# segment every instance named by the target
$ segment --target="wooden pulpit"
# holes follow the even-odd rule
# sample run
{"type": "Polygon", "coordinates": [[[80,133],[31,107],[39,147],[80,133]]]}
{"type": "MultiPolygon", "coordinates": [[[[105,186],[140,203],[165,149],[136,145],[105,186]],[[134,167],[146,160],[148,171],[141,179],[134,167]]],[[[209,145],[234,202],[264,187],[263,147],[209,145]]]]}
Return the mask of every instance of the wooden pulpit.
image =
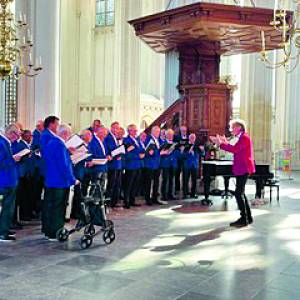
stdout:
{"type": "MultiPolygon", "coordinates": [[[[267,9],[207,3],[200,2],[129,21],[134,28],[137,36],[150,46],[155,52],[164,53],[174,50],[179,51],[180,69],[178,83],[178,88],[181,94],[181,98],[177,100],[150,126],[165,124],[173,128],[182,125],[187,125],[191,131],[199,135],[225,134],[228,130],[228,124],[232,114],[232,86],[220,82],[220,62],[221,56],[238,54],[260,52],[262,47],[261,30],[265,32],[266,50],[280,49],[282,35],[269,24],[273,19],[273,10],[267,9]]],[[[288,11],[287,18],[289,24],[292,20],[292,13],[288,11]]]]}

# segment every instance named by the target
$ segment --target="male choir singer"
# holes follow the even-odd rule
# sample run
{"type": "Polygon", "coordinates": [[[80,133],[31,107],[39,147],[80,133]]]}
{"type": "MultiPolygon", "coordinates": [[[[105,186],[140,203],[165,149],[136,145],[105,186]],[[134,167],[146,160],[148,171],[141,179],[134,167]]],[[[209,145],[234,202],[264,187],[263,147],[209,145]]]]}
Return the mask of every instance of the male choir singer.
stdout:
{"type": "Polygon", "coordinates": [[[0,200],[2,208],[0,214],[0,241],[6,242],[15,240],[14,233],[9,230],[11,226],[13,218],[15,206],[16,192],[18,181],[16,162],[20,161],[21,157],[17,155],[17,154],[13,156],[11,148],[11,143],[19,139],[20,137],[20,129],[15,125],[10,125],[6,128],[4,136],[0,132],[0,200]]]}
{"type": "Polygon", "coordinates": [[[46,237],[51,241],[55,241],[57,231],[64,226],[65,215],[69,190],[71,186],[79,183],[74,176],[72,166],[72,164],[69,152],[64,143],[71,137],[71,128],[67,125],[62,124],[57,127],[57,135],[54,135],[45,147],[43,153],[46,166],[45,179],[45,188],[43,228],[46,237]]]}
{"type": "Polygon", "coordinates": [[[245,194],[245,186],[249,175],[255,173],[255,167],[253,149],[253,144],[250,137],[246,132],[246,126],[244,120],[233,120],[231,123],[231,128],[233,135],[239,139],[235,145],[230,145],[226,138],[218,136],[216,138],[212,138],[212,140],[219,144],[221,149],[230,152],[234,154],[233,166],[232,171],[236,178],[236,186],[235,195],[238,207],[239,208],[241,217],[237,221],[230,224],[230,226],[239,227],[243,227],[249,224],[253,223],[253,220],[250,207],[247,198],[245,194]]]}

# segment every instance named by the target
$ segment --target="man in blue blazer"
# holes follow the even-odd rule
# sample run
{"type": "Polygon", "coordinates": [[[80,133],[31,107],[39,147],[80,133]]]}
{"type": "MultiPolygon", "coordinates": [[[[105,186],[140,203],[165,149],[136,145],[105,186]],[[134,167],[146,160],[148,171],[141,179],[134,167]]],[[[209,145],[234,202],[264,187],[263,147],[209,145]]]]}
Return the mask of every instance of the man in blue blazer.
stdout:
{"type": "Polygon", "coordinates": [[[157,125],[151,128],[151,135],[149,135],[145,142],[146,146],[146,154],[144,162],[145,162],[146,173],[145,180],[145,199],[147,205],[158,204],[164,204],[158,200],[159,177],[160,175],[160,144],[159,140],[160,134],[160,129],[157,125]],[[152,187],[152,193],[151,190],[151,185],[152,187]]]}
{"type": "MultiPolygon", "coordinates": [[[[180,154],[178,157],[177,163],[177,167],[175,173],[175,189],[176,193],[179,193],[181,189],[182,186],[181,181],[181,174],[183,174],[183,158],[180,154]]],[[[178,143],[181,145],[180,149],[184,148],[184,145],[187,144],[189,139],[188,134],[188,128],[185,126],[180,126],[179,130],[179,134],[175,135],[174,138],[174,142],[178,143]]]]}
{"type": "MultiPolygon", "coordinates": [[[[14,221],[17,225],[20,220],[25,221],[30,221],[32,217],[33,205],[33,186],[32,181],[34,170],[34,160],[31,154],[30,154],[23,157],[17,164],[17,169],[19,180],[17,191],[16,200],[16,205],[14,221]],[[19,210],[19,214],[17,213],[19,210]]],[[[22,138],[12,143],[12,151],[14,155],[26,149],[30,151],[30,146],[32,135],[30,130],[23,130],[21,136],[22,138]]]]}
{"type": "Polygon", "coordinates": [[[124,204],[124,208],[128,209],[132,206],[141,206],[135,203],[135,201],[139,171],[141,167],[141,161],[144,157],[144,151],[141,146],[137,138],[137,128],[135,124],[130,124],[127,129],[128,135],[123,142],[126,149],[125,160],[125,181],[124,204]]]}
{"type": "MultiPolygon", "coordinates": [[[[81,185],[75,185],[74,190],[74,194],[71,213],[71,218],[73,219],[77,219],[80,217],[82,196],[86,196],[87,195],[88,187],[88,183],[89,185],[91,179],[89,169],[86,165],[90,160],[91,160],[89,156],[88,158],[81,161],[73,166],[73,169],[75,178],[81,182],[81,185]]],[[[92,139],[93,135],[91,131],[86,129],[80,133],[80,137],[84,142],[85,147],[88,148],[88,146],[92,139]]]]}
{"type": "MultiPolygon", "coordinates": [[[[44,129],[41,134],[40,141],[40,149],[39,149],[41,157],[41,161],[40,163],[42,176],[45,177],[46,167],[44,155],[44,151],[46,147],[49,142],[56,134],[57,128],[59,125],[59,120],[60,119],[55,116],[48,116],[44,121],[44,129]]],[[[42,204],[42,218],[43,219],[44,216],[46,216],[46,212],[44,212],[44,207],[45,201],[43,201],[42,204]]],[[[42,226],[41,231],[44,232],[43,224],[45,224],[46,223],[42,220],[42,224],[42,226]]]]}
{"type": "Polygon", "coordinates": [[[101,190],[104,194],[105,190],[105,186],[107,181],[107,163],[98,165],[93,162],[94,159],[105,159],[110,160],[110,156],[109,156],[107,147],[105,143],[105,139],[108,133],[107,129],[102,125],[96,130],[96,131],[88,147],[89,153],[92,154],[91,159],[86,165],[90,168],[91,180],[95,183],[99,183],[101,187],[101,190]]]}
{"type": "Polygon", "coordinates": [[[113,122],[111,125],[110,131],[105,139],[105,143],[107,147],[109,155],[113,158],[108,163],[108,177],[107,192],[107,196],[111,198],[111,204],[110,202],[111,207],[115,207],[120,197],[121,182],[122,172],[122,155],[118,155],[114,157],[112,157],[111,152],[119,148],[120,146],[119,142],[117,138],[117,135],[120,129],[119,122],[113,122]]]}
{"type": "Polygon", "coordinates": [[[55,116],[49,116],[45,119],[44,124],[44,129],[41,134],[40,141],[40,148],[41,154],[43,157],[43,152],[49,141],[55,136],[57,129],[59,125],[59,118],[58,118],[55,116]]]}
{"type": "Polygon", "coordinates": [[[177,165],[178,151],[175,147],[174,138],[174,132],[171,128],[166,131],[166,139],[164,143],[162,143],[160,153],[161,157],[160,164],[162,171],[162,177],[161,190],[162,200],[165,201],[171,200],[175,200],[174,191],[174,178],[175,172],[177,165]]]}
{"type": "Polygon", "coordinates": [[[71,135],[71,130],[69,126],[63,124],[58,126],[57,131],[57,136],[53,136],[49,142],[48,142],[43,151],[43,155],[46,164],[45,183],[45,198],[44,200],[45,204],[43,212],[44,213],[43,222],[43,227],[45,235],[51,241],[56,240],[56,234],[58,230],[64,226],[65,214],[69,193],[69,189],[71,186],[79,183],[74,176],[69,152],[65,145],[65,141],[69,139],[71,135]]]}
{"type": "Polygon", "coordinates": [[[189,143],[186,145],[182,155],[183,159],[183,197],[187,199],[189,195],[192,198],[197,198],[196,191],[196,186],[197,178],[199,171],[199,161],[200,157],[205,155],[204,146],[201,146],[196,140],[196,135],[192,133],[189,136],[189,143]],[[191,177],[191,192],[189,192],[189,183],[191,177]]]}
{"type": "Polygon", "coordinates": [[[41,135],[44,129],[44,122],[43,120],[39,120],[36,125],[36,128],[33,132],[33,137],[31,145],[31,150],[33,151],[32,155],[34,163],[33,187],[33,206],[34,214],[36,217],[40,215],[41,209],[41,198],[42,192],[44,185],[43,169],[43,165],[40,150],[40,143],[41,135]]]}
{"type": "Polygon", "coordinates": [[[16,162],[20,161],[21,157],[17,156],[13,156],[11,148],[11,143],[19,139],[20,137],[20,129],[15,125],[9,125],[6,129],[4,135],[0,134],[0,192],[1,204],[2,208],[0,214],[0,241],[11,241],[15,240],[14,233],[9,231],[12,223],[14,213],[15,205],[16,192],[18,181],[16,162]]]}
{"type": "Polygon", "coordinates": [[[44,129],[44,121],[42,120],[38,120],[36,124],[36,127],[34,131],[33,132],[31,147],[32,150],[35,150],[40,149],[40,141],[41,135],[44,129]]]}
{"type": "MultiPolygon", "coordinates": [[[[145,196],[145,177],[146,179],[145,173],[146,175],[145,162],[143,157],[141,160],[141,167],[139,173],[138,185],[137,190],[137,195],[140,196],[145,196]]],[[[143,152],[145,154],[146,145],[145,143],[147,139],[147,133],[145,132],[141,132],[138,139],[139,142],[143,152]]]]}

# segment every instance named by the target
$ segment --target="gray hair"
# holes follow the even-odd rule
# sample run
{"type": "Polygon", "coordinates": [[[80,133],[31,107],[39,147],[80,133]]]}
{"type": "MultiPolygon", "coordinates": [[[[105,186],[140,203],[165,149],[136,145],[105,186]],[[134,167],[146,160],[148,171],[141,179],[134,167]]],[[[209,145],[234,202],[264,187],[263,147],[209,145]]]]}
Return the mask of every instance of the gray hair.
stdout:
{"type": "Polygon", "coordinates": [[[230,128],[231,128],[236,125],[236,126],[240,126],[243,132],[244,131],[245,133],[246,129],[246,122],[244,120],[240,119],[234,119],[230,121],[230,124],[229,122],[230,128]]]}
{"type": "Polygon", "coordinates": [[[15,124],[9,124],[5,129],[5,134],[9,134],[13,133],[20,134],[21,132],[20,133],[20,128],[15,124]]]}
{"type": "Polygon", "coordinates": [[[71,134],[72,131],[70,126],[66,124],[60,124],[57,129],[57,135],[60,136],[66,133],[71,134]]]}
{"type": "Polygon", "coordinates": [[[174,130],[172,129],[167,129],[165,132],[166,135],[171,134],[175,135],[174,134],[174,130]]]}
{"type": "Polygon", "coordinates": [[[154,131],[158,129],[160,130],[160,127],[158,126],[153,126],[151,129],[151,133],[152,135],[154,131]]]}

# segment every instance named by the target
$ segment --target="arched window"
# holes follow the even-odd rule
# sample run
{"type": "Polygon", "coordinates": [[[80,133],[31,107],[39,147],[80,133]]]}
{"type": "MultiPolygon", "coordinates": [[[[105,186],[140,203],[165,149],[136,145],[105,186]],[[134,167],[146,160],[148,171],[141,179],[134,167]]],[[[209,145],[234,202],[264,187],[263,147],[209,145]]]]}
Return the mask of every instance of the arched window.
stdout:
{"type": "Polygon", "coordinates": [[[96,26],[112,26],[114,25],[115,13],[115,0],[96,0],[96,26]]]}

